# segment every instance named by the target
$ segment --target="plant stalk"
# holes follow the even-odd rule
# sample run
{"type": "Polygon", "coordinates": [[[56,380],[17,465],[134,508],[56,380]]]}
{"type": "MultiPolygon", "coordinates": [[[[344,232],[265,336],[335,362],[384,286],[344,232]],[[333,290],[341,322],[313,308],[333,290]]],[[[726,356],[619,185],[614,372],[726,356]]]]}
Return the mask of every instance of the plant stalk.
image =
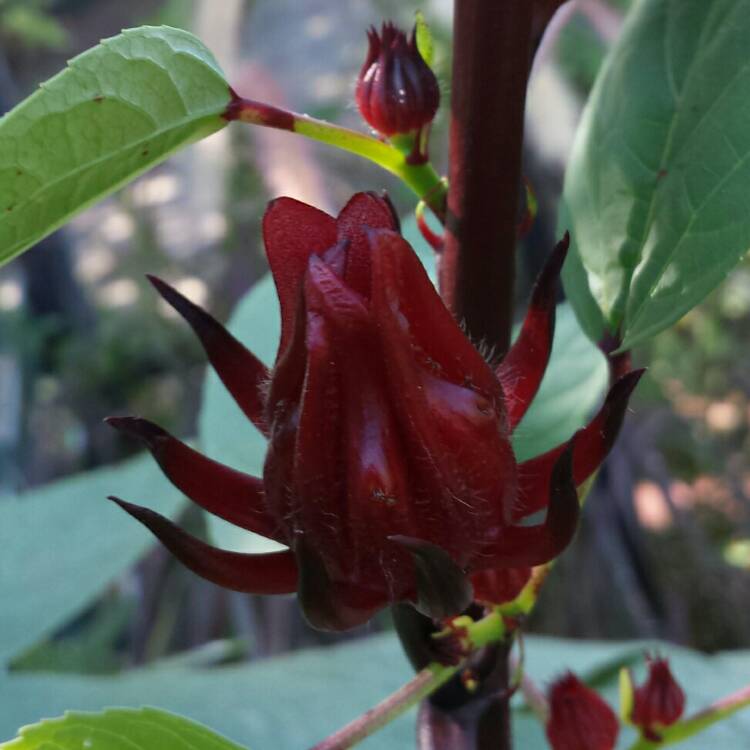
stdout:
{"type": "MultiPolygon", "coordinates": [[[[439,279],[442,296],[458,320],[463,321],[471,338],[488,344],[497,355],[504,355],[510,346],[514,304],[515,258],[521,189],[521,168],[526,90],[533,48],[535,3],[530,0],[457,0],[454,5],[454,40],[450,140],[450,160],[445,242],[440,262],[439,279]]],[[[512,746],[510,723],[510,674],[507,648],[491,647],[483,656],[488,667],[475,697],[465,702],[441,707],[437,694],[421,708],[417,740],[422,750],[445,750],[459,747],[463,750],[509,750],[512,746]]]]}
{"type": "Polygon", "coordinates": [[[506,352],[510,344],[514,300],[515,254],[521,190],[521,169],[525,97],[533,45],[534,3],[529,0],[506,0],[499,2],[484,0],[460,0],[454,4],[454,54],[453,59],[448,206],[446,240],[440,268],[441,293],[458,319],[463,320],[473,340],[486,342],[500,355],[506,352]]]}
{"type": "Polygon", "coordinates": [[[354,746],[392,721],[431,693],[451,678],[459,668],[455,666],[446,666],[434,663],[414,675],[415,677],[383,701],[316,745],[310,750],[345,750],[354,746]]]}
{"type": "Polygon", "coordinates": [[[225,119],[297,133],[313,140],[333,146],[370,160],[398,177],[422,200],[431,208],[440,221],[444,222],[446,191],[445,184],[430,163],[411,164],[405,154],[393,145],[366,134],[305,115],[296,113],[253,100],[242,98],[232,91],[232,99],[224,115],[225,119]]]}
{"type": "Polygon", "coordinates": [[[480,619],[462,618],[461,626],[455,631],[447,630],[443,637],[460,639],[460,649],[458,653],[464,654],[463,658],[449,664],[440,663],[435,656],[440,653],[440,647],[433,637],[437,630],[428,619],[419,614],[409,605],[401,604],[394,607],[395,620],[414,635],[418,653],[411,653],[410,658],[418,671],[415,677],[383,701],[316,745],[310,750],[344,750],[353,746],[385,726],[410,708],[429,696],[438,694],[441,688],[455,679],[464,668],[471,665],[473,657],[496,649],[507,650],[505,624],[499,613],[491,612],[480,619]],[[428,625],[423,632],[422,625],[428,625]]]}

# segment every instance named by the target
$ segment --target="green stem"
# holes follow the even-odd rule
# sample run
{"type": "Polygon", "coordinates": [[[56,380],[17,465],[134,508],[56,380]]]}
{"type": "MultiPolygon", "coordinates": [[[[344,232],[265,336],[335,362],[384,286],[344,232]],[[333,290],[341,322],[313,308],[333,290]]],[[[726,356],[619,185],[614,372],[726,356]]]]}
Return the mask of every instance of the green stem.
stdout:
{"type": "Polygon", "coordinates": [[[427,203],[442,223],[445,217],[446,186],[431,164],[410,164],[402,151],[388,143],[357,131],[304,115],[284,110],[258,102],[233,95],[233,99],[225,113],[225,118],[297,133],[311,139],[348,151],[371,161],[400,178],[419,198],[427,203]]]}
{"type": "Polygon", "coordinates": [[[679,743],[699,733],[736,712],[750,706],[750,685],[715,702],[707,708],[660,731],[662,738],[660,742],[654,743],[641,736],[628,750],[649,750],[679,743]]]}

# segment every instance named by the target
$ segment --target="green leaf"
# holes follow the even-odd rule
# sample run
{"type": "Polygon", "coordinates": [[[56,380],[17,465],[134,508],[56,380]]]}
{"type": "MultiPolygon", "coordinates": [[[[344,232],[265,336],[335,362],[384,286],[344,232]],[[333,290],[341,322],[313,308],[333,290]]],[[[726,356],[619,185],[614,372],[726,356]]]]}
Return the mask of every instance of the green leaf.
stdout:
{"type": "MultiPolygon", "coordinates": [[[[641,343],[678,320],[722,281],[750,247],[750,215],[744,201],[750,189],[750,109],[750,67],[747,63],[746,42],[750,34],[750,0],[639,0],[599,76],[581,124],[565,180],[564,199],[573,221],[574,251],[588,274],[588,286],[611,331],[621,328],[625,348],[641,343]]],[[[578,300],[584,281],[572,265],[565,276],[566,288],[588,333],[599,325],[594,313],[578,300]]]]}
{"type": "Polygon", "coordinates": [[[227,124],[221,116],[231,97],[221,70],[210,52],[190,33],[167,27],[144,27],[122,32],[70,61],[68,68],[42,85],[40,89],[0,120],[0,264],[10,260],[66,222],[74,214],[128,182],[184,145],[209,135],[227,124]]]}
{"type": "MultiPolygon", "coordinates": [[[[108,706],[136,707],[149,705],[190,717],[237,742],[259,748],[278,750],[298,750],[309,747],[376,703],[409,679],[413,673],[395,637],[391,635],[364,639],[348,645],[306,651],[270,660],[214,669],[186,669],[178,667],[153,667],[134,670],[113,678],[13,673],[0,677],[0,741],[14,736],[19,725],[36,721],[41,717],[58,715],[67,709],[82,711],[99,711],[108,706]]],[[[413,748],[413,715],[387,728],[362,748],[413,748]]]]}
{"type": "Polygon", "coordinates": [[[24,45],[30,48],[36,48],[56,50],[63,50],[70,42],[70,38],[65,26],[50,13],[40,8],[33,7],[30,3],[26,5],[12,5],[5,10],[0,5],[0,22],[4,36],[15,36],[24,45]]]}
{"type": "Polygon", "coordinates": [[[153,542],[153,538],[105,498],[112,493],[146,505],[173,518],[182,506],[182,495],[168,484],[149,455],[120,464],[60,481],[16,498],[0,498],[0,603],[0,666],[65,623],[101,592],[105,585],[138,559],[153,542]]]}
{"type": "MultiPolygon", "coordinates": [[[[61,714],[67,708],[97,712],[109,705],[138,707],[147,704],[188,716],[238,742],[258,748],[297,750],[314,744],[394,691],[413,675],[395,636],[389,634],[368,638],[333,647],[311,650],[265,661],[214,669],[155,667],[134,670],[113,678],[13,673],[0,676],[0,740],[14,736],[18,725],[61,714]]],[[[565,670],[572,668],[586,680],[607,674],[606,682],[595,682],[612,706],[617,693],[617,666],[642,660],[643,651],[656,649],[669,659],[676,676],[685,687],[691,713],[744,684],[750,671],[750,652],[734,652],[710,657],[665,644],[638,642],[589,642],[530,636],[526,640],[526,667],[528,673],[542,689],[565,670]]],[[[684,750],[703,750],[707,747],[741,750],[750,731],[750,712],[740,712],[685,743],[684,750]]],[[[414,747],[414,711],[363,743],[363,750],[408,750],[414,747]]],[[[543,730],[522,704],[520,695],[514,701],[514,746],[528,750],[548,750],[543,730]]],[[[626,747],[635,734],[624,732],[620,747],[626,747]]]]}
{"type": "Polygon", "coordinates": [[[630,719],[633,709],[635,688],[631,672],[626,666],[620,669],[619,678],[619,712],[620,720],[624,723],[630,723],[630,719]]]}
{"type": "Polygon", "coordinates": [[[547,450],[571,438],[575,431],[583,426],[599,404],[608,382],[608,367],[604,355],[586,337],[581,329],[571,308],[566,302],[558,306],[555,333],[551,358],[539,391],[529,410],[516,429],[513,440],[513,446],[518,460],[523,461],[547,450]]]}
{"type": "Polygon", "coordinates": [[[428,66],[432,66],[434,54],[434,42],[430,28],[426,21],[422,11],[417,11],[415,19],[416,38],[417,50],[428,66]]]}
{"type": "Polygon", "coordinates": [[[100,713],[86,713],[68,712],[62,718],[47,720],[21,729],[16,740],[0,745],[9,750],[79,750],[83,748],[96,748],[100,750],[212,750],[241,750],[241,746],[231,742],[201,725],[182,717],[152,708],[136,709],[110,709],[100,713]]]}
{"type": "MultiPolygon", "coordinates": [[[[584,332],[592,342],[600,342],[605,336],[607,329],[607,325],[597,302],[590,291],[587,272],[583,265],[576,241],[575,235],[571,233],[569,251],[563,267],[561,276],[568,302],[574,311],[584,332]]],[[[565,231],[572,231],[572,222],[568,205],[563,198],[560,204],[557,236],[562,236],[565,231]]]]}

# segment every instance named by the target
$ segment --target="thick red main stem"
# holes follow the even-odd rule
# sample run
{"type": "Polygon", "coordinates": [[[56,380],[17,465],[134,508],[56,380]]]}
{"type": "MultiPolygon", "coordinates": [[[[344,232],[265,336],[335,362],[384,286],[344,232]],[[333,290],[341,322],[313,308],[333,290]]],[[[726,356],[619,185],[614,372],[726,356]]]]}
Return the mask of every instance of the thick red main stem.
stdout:
{"type": "MultiPolygon", "coordinates": [[[[539,35],[532,0],[456,0],[454,6],[454,49],[452,87],[449,188],[445,246],[441,257],[440,278],[441,292],[457,318],[464,322],[471,338],[486,342],[500,355],[509,349],[513,317],[516,243],[520,193],[525,97],[534,37],[539,35]]],[[[494,666],[476,701],[438,708],[435,697],[421,707],[419,726],[419,746],[425,750],[510,750],[512,742],[510,731],[508,650],[493,650],[494,666]],[[489,688],[490,701],[483,688],[489,688]]]]}
{"type": "Polygon", "coordinates": [[[532,42],[533,3],[529,0],[457,0],[455,4],[450,149],[450,180],[446,240],[441,269],[442,292],[458,319],[463,320],[472,338],[488,342],[500,355],[509,349],[512,322],[516,235],[519,201],[525,98],[532,42]]]}

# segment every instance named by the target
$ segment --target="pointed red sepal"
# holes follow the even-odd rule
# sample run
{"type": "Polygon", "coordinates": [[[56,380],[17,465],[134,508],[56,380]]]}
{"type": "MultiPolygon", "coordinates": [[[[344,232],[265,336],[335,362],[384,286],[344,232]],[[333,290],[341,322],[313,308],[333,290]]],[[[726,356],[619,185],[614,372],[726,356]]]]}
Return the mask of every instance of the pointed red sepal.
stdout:
{"type": "MultiPolygon", "coordinates": [[[[370,231],[370,237],[373,269],[373,310],[378,307],[387,308],[408,323],[408,332],[415,348],[419,348],[442,372],[442,376],[455,383],[464,384],[470,379],[472,386],[497,401],[494,408],[500,408],[503,397],[494,374],[483,358],[465,335],[441,299],[418,258],[406,241],[397,233],[382,229],[370,231]]],[[[384,310],[375,314],[375,318],[387,314],[384,310]]]]}
{"type": "Polygon", "coordinates": [[[435,545],[423,540],[401,535],[389,536],[390,540],[407,550],[411,554],[415,568],[416,600],[415,607],[421,614],[439,620],[459,614],[471,604],[473,597],[473,589],[465,573],[446,551],[435,545]]]}
{"type": "Polygon", "coordinates": [[[369,298],[371,279],[371,250],[367,232],[374,229],[383,229],[398,231],[398,224],[391,204],[382,198],[371,192],[362,192],[354,195],[344,207],[336,220],[338,241],[347,243],[346,262],[343,278],[347,285],[360,294],[369,298]]]}
{"type": "Polygon", "coordinates": [[[550,475],[547,494],[548,506],[547,514],[544,522],[535,526],[515,526],[508,528],[493,549],[488,549],[487,553],[491,558],[489,567],[529,567],[543,564],[555,558],[568,546],[576,531],[580,508],[573,473],[574,454],[582,432],[581,430],[566,446],[555,462],[550,475]]]}
{"type": "Polygon", "coordinates": [[[190,301],[164,281],[152,275],[146,276],[163,299],[179,313],[191,327],[199,339],[212,366],[242,411],[264,435],[269,435],[263,412],[262,387],[269,378],[269,372],[265,365],[230,333],[227,329],[201,308],[190,301]]]}
{"type": "MultiPolygon", "coordinates": [[[[630,372],[619,379],[611,388],[600,410],[588,425],[578,433],[573,462],[573,474],[576,486],[580,486],[601,464],[611,449],[617,437],[624,418],[630,396],[645,370],[639,369],[630,372]]],[[[556,461],[568,444],[564,444],[521,464],[518,468],[519,480],[518,503],[514,511],[514,517],[517,521],[546,507],[549,478],[556,461]]]]}
{"type": "Polygon", "coordinates": [[[519,423],[529,407],[542,381],[551,353],[555,328],[556,294],[560,272],[569,247],[569,235],[566,231],[563,238],[555,247],[536,281],[528,309],[520,334],[496,371],[505,392],[511,431],[519,423]]]}
{"type": "Polygon", "coordinates": [[[263,235],[268,261],[278,293],[281,315],[281,336],[277,360],[283,355],[292,336],[300,288],[305,274],[310,256],[322,253],[336,244],[337,236],[336,220],[321,210],[291,198],[281,197],[270,202],[263,217],[263,235]]]}
{"type": "Polygon", "coordinates": [[[400,224],[398,216],[393,205],[385,191],[382,195],[369,191],[355,194],[342,209],[336,220],[339,240],[346,239],[350,240],[356,235],[361,234],[364,239],[367,229],[382,228],[400,232],[400,224]]]}
{"type": "Polygon", "coordinates": [[[298,579],[296,562],[291,550],[262,554],[244,554],[217,549],[188,534],[163,516],[149,509],[129,503],[115,497],[108,498],[149,529],[175,557],[196,574],[219,586],[244,593],[263,594],[288,594],[296,591],[298,579]]]}
{"type": "Polygon", "coordinates": [[[204,456],[178,440],[161,428],[145,419],[130,417],[109,417],[104,421],[114,428],[141,441],[150,451],[166,476],[173,484],[192,500],[207,511],[237,526],[283,543],[277,524],[268,513],[265,505],[262,481],[255,477],[242,473],[204,456]]]}

